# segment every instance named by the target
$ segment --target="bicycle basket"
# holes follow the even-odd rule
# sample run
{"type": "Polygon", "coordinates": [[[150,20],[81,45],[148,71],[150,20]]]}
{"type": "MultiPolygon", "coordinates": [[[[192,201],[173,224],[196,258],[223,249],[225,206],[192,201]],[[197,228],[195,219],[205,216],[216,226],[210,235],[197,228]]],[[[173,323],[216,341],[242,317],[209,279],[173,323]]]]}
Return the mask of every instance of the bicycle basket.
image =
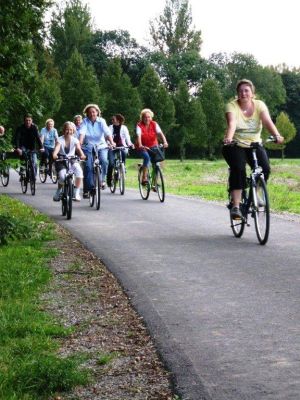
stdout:
{"type": "Polygon", "coordinates": [[[154,163],[163,161],[165,159],[165,155],[163,150],[159,147],[153,147],[152,149],[151,147],[150,157],[152,162],[154,163]]]}

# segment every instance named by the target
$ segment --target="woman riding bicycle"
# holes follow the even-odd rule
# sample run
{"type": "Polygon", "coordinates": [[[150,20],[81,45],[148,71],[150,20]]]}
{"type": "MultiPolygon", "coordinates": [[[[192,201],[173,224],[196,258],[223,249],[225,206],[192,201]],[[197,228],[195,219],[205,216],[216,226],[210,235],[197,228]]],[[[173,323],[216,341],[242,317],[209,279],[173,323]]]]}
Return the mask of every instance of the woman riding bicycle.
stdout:
{"type": "MultiPolygon", "coordinates": [[[[113,140],[117,147],[128,147],[135,148],[131,140],[128,129],[124,124],[125,120],[124,116],[120,114],[113,115],[111,122],[113,123],[109,126],[112,136],[113,140]]],[[[109,187],[111,184],[113,167],[114,165],[114,153],[115,153],[113,149],[109,149],[108,154],[108,158],[109,162],[107,176],[107,183],[109,187]]],[[[122,157],[122,161],[125,166],[126,157],[128,153],[128,149],[125,148],[121,150],[122,157]]]]}
{"type": "Polygon", "coordinates": [[[166,148],[168,147],[168,143],[165,136],[157,122],[153,121],[154,114],[151,110],[146,108],[141,111],[140,116],[140,120],[137,125],[136,130],[137,139],[136,144],[137,149],[139,153],[143,159],[143,169],[142,184],[147,186],[148,182],[147,177],[148,169],[150,165],[151,161],[151,156],[149,153],[148,149],[152,150],[158,147],[158,139],[163,143],[163,147],[166,148]]]}
{"type": "Polygon", "coordinates": [[[49,169],[51,169],[52,161],[52,156],[55,146],[56,142],[58,138],[58,134],[56,128],[54,128],[54,120],[52,119],[47,119],[46,122],[46,126],[40,130],[40,139],[44,146],[44,152],[43,152],[40,160],[46,164],[47,160],[49,161],[49,169]]]}
{"type": "MultiPolygon", "coordinates": [[[[240,209],[240,204],[242,191],[246,186],[246,164],[253,165],[252,151],[249,145],[253,142],[261,142],[261,133],[263,125],[276,140],[277,143],[281,143],[285,140],[278,131],[269,114],[268,108],[263,101],[255,99],[255,89],[253,84],[250,80],[242,79],[237,84],[236,88],[237,94],[237,98],[227,104],[226,109],[227,130],[224,139],[224,144],[222,152],[225,159],[230,168],[229,185],[229,189],[231,192],[232,205],[231,214],[232,219],[240,219],[242,216],[240,209]],[[229,146],[233,140],[238,145],[229,146]]],[[[268,179],[270,172],[269,160],[265,149],[261,146],[256,151],[259,166],[263,169],[265,181],[268,179]]]]}
{"type": "Polygon", "coordinates": [[[94,146],[96,145],[98,149],[98,155],[102,171],[102,175],[101,179],[102,183],[102,189],[104,189],[105,185],[108,163],[108,154],[107,141],[113,148],[116,144],[113,141],[111,132],[108,127],[105,120],[99,116],[101,112],[97,104],[88,104],[83,111],[86,116],[83,120],[80,136],[83,135],[83,142],[82,147],[87,159],[84,171],[84,198],[88,198],[89,194],[88,192],[94,189],[93,168],[93,159],[92,154],[94,146]]]}
{"type": "MultiPolygon", "coordinates": [[[[73,127],[73,123],[68,121],[64,123],[62,133],[64,134],[58,138],[53,154],[53,160],[57,160],[59,156],[66,157],[71,157],[75,156],[76,151],[82,160],[86,158],[82,150],[78,139],[73,136],[74,129],[73,127]]],[[[56,192],[53,197],[53,201],[60,201],[61,196],[66,174],[66,166],[64,162],[56,162],[56,168],[58,176],[58,188],[56,192]]],[[[83,173],[79,162],[73,161],[72,167],[75,177],[75,183],[74,198],[77,202],[81,200],[80,195],[80,187],[83,176],[83,173]]]]}

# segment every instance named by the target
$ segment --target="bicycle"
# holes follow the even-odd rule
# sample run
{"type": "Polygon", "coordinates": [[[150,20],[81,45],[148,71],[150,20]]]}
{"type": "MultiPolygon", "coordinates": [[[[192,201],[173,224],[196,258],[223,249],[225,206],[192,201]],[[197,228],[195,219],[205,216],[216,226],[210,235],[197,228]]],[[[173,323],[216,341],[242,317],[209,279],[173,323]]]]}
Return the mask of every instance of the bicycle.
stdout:
{"type": "Polygon", "coordinates": [[[100,209],[101,199],[101,176],[102,170],[98,154],[98,150],[99,150],[97,145],[94,145],[92,152],[93,160],[93,171],[94,187],[93,189],[89,191],[89,203],[91,208],[95,205],[96,209],[98,210],[100,209]]]}
{"type": "Polygon", "coordinates": [[[32,196],[33,195],[35,195],[36,187],[36,176],[34,164],[33,159],[35,153],[36,155],[36,151],[27,150],[23,150],[22,156],[24,161],[24,164],[20,166],[20,170],[19,172],[20,176],[21,190],[24,195],[27,191],[28,187],[28,183],[30,183],[30,188],[32,196]]]}
{"type": "MultiPolygon", "coordinates": [[[[138,178],[139,188],[140,194],[143,200],[148,200],[151,189],[158,194],[160,202],[164,202],[165,198],[165,190],[164,179],[162,171],[160,167],[160,161],[162,161],[162,157],[156,158],[155,160],[156,152],[150,149],[151,148],[146,148],[153,156],[151,160],[152,168],[150,172],[148,167],[147,176],[147,181],[145,184],[143,181],[143,165],[139,164],[138,178]]],[[[161,144],[159,147],[163,147],[161,144]]]]}
{"type": "MultiPolygon", "coordinates": [[[[240,207],[242,218],[240,219],[233,219],[230,213],[231,228],[235,237],[240,238],[244,232],[245,226],[250,226],[248,220],[249,214],[254,220],[256,233],[258,241],[261,245],[265,245],[268,240],[270,228],[270,207],[268,193],[262,169],[258,164],[256,149],[263,144],[254,141],[250,146],[252,150],[253,162],[253,166],[248,177],[246,179],[247,184],[246,188],[242,190],[242,197],[240,207]]],[[[228,187],[228,192],[229,202],[227,206],[230,212],[232,207],[231,195],[228,187]]],[[[264,143],[274,141],[274,138],[270,138],[264,143]]],[[[236,141],[235,143],[229,145],[236,145],[236,141]]]]}
{"type": "Polygon", "coordinates": [[[0,177],[2,185],[5,187],[8,185],[10,176],[10,167],[8,163],[7,165],[6,158],[6,153],[4,152],[0,154],[1,158],[0,159],[0,177]]]}
{"type": "Polygon", "coordinates": [[[45,183],[47,179],[47,175],[49,175],[54,185],[55,184],[57,183],[57,176],[55,167],[54,163],[50,163],[49,159],[47,157],[45,161],[41,160],[41,161],[39,165],[39,178],[41,182],[41,183],[45,183]]]}
{"type": "Polygon", "coordinates": [[[126,146],[119,146],[121,147],[117,147],[113,148],[114,154],[114,163],[113,167],[112,174],[110,189],[111,193],[115,193],[117,185],[118,184],[119,184],[119,188],[121,196],[122,195],[124,195],[125,191],[125,165],[122,159],[122,150],[125,149],[130,148],[126,146]]]}
{"type": "Polygon", "coordinates": [[[80,161],[79,157],[75,156],[70,156],[72,157],[63,157],[56,160],[56,162],[64,162],[66,166],[66,173],[64,181],[63,191],[61,197],[62,215],[67,217],[68,221],[72,216],[72,209],[74,181],[74,172],[72,168],[72,162],[75,161],[80,161]]]}

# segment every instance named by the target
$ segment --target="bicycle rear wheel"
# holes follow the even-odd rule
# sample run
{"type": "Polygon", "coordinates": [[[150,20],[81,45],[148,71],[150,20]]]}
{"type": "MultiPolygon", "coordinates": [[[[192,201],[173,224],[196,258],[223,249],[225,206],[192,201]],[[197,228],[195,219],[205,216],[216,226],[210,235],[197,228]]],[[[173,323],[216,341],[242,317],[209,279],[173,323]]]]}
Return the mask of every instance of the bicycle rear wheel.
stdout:
{"type": "Polygon", "coordinates": [[[41,182],[41,183],[45,183],[47,179],[47,167],[45,163],[40,163],[39,168],[39,178],[41,182]]]}
{"type": "Polygon", "coordinates": [[[67,180],[66,184],[67,186],[66,195],[67,193],[66,206],[67,210],[66,213],[68,221],[72,216],[72,210],[73,192],[73,182],[71,177],[68,177],[67,180]]]}
{"type": "Polygon", "coordinates": [[[149,196],[150,192],[150,179],[149,172],[148,170],[147,179],[147,184],[143,184],[142,180],[143,176],[143,167],[141,166],[139,170],[138,177],[139,189],[141,196],[143,200],[147,200],[149,196]]]}
{"type": "Polygon", "coordinates": [[[112,175],[110,189],[111,193],[115,193],[118,179],[118,169],[114,166],[112,171],[112,175]]]}
{"type": "Polygon", "coordinates": [[[164,202],[165,198],[165,191],[164,180],[162,172],[159,165],[156,165],[156,173],[155,182],[155,186],[160,202],[164,202]]]}
{"type": "Polygon", "coordinates": [[[1,181],[3,186],[6,187],[8,185],[9,181],[9,166],[7,165],[5,165],[2,170],[1,173],[1,181]]]}
{"type": "Polygon", "coordinates": [[[120,163],[119,176],[119,184],[120,194],[123,195],[124,195],[125,191],[125,170],[124,163],[120,163]]]}
{"type": "Polygon", "coordinates": [[[256,182],[256,187],[252,189],[255,190],[255,196],[253,196],[253,201],[254,205],[253,205],[255,225],[256,233],[259,243],[263,245],[267,243],[269,235],[270,223],[270,212],[268,195],[265,181],[260,175],[256,182]]]}

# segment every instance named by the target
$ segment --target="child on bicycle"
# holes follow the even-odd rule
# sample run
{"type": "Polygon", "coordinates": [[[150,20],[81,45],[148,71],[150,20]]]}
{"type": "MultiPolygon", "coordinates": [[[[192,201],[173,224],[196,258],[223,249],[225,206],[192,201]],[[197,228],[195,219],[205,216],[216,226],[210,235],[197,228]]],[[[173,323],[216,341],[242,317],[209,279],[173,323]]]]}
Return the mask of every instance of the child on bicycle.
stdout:
{"type": "MultiPolygon", "coordinates": [[[[86,157],[83,152],[80,145],[79,140],[73,136],[74,131],[74,127],[72,122],[68,121],[64,123],[62,133],[64,134],[58,138],[53,154],[53,160],[56,160],[60,157],[71,157],[76,155],[76,152],[79,156],[83,161],[86,157]]],[[[66,164],[63,162],[56,162],[56,168],[58,176],[58,188],[53,197],[53,201],[60,201],[61,196],[65,178],[66,174],[66,164]]],[[[72,163],[72,168],[75,176],[75,180],[74,201],[81,201],[80,193],[80,189],[81,183],[83,176],[83,172],[79,162],[75,160],[72,163]]]]}

